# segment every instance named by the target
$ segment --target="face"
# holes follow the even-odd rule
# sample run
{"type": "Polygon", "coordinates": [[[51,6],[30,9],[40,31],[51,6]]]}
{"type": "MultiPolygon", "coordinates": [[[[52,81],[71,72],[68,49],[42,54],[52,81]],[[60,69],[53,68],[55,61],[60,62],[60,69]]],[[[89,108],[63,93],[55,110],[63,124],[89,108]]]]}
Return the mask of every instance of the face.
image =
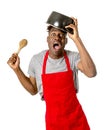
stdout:
{"type": "Polygon", "coordinates": [[[55,28],[52,28],[49,32],[49,34],[47,38],[48,45],[49,49],[49,54],[51,58],[59,58],[63,56],[64,52],[65,45],[67,42],[66,34],[60,30],[55,28]]]}

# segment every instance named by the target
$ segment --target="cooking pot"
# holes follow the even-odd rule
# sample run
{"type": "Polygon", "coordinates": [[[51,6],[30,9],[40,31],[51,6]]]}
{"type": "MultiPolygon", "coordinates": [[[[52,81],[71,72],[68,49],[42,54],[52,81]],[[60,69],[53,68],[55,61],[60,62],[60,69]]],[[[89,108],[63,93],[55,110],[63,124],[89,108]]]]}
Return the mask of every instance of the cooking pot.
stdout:
{"type": "Polygon", "coordinates": [[[70,24],[75,24],[73,19],[63,14],[59,13],[55,11],[53,11],[50,15],[46,23],[52,26],[61,30],[65,32],[68,32],[73,34],[73,29],[71,28],[66,28],[64,27],[70,24]]]}

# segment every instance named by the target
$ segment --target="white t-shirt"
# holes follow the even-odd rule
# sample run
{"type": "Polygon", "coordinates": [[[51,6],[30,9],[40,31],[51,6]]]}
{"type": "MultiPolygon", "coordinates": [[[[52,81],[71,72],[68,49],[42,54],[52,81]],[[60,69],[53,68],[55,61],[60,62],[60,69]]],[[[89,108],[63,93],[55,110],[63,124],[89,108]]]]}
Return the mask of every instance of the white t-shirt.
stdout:
{"type": "MultiPolygon", "coordinates": [[[[42,81],[41,74],[42,76],[42,70],[44,57],[46,53],[47,50],[45,50],[39,53],[34,55],[31,60],[29,65],[28,72],[29,76],[31,76],[35,78],[36,79],[37,87],[38,91],[42,98],[43,94],[43,90],[42,81]]],[[[48,56],[48,58],[46,64],[46,73],[50,73],[61,72],[68,70],[67,69],[64,57],[57,59],[52,59],[52,58],[48,56]]],[[[78,85],[78,72],[77,63],[79,62],[80,58],[80,56],[78,52],[74,52],[67,50],[65,50],[69,60],[70,64],[70,66],[73,72],[74,80],[75,87],[78,93],[79,86],[78,85]]]]}

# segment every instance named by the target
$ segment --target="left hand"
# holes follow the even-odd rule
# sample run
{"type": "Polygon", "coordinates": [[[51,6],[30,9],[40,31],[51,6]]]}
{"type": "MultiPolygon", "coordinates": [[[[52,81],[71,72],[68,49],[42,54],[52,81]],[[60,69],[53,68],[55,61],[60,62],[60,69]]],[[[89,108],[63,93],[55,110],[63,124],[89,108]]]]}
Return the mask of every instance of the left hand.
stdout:
{"type": "Polygon", "coordinates": [[[72,19],[74,20],[75,26],[74,24],[70,24],[64,27],[67,28],[72,28],[73,30],[73,34],[72,34],[68,32],[68,36],[74,41],[79,37],[78,28],[78,23],[77,18],[76,20],[73,16],[72,19]]]}

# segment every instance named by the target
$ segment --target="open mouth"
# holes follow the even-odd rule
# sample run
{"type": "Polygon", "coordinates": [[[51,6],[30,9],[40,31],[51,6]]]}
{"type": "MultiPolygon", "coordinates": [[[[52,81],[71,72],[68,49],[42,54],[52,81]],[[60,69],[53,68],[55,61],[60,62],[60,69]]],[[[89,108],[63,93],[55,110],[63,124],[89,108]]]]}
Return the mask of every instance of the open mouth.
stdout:
{"type": "Polygon", "coordinates": [[[56,43],[53,44],[53,48],[56,50],[57,50],[61,49],[62,45],[61,44],[56,42],[56,43]]]}

